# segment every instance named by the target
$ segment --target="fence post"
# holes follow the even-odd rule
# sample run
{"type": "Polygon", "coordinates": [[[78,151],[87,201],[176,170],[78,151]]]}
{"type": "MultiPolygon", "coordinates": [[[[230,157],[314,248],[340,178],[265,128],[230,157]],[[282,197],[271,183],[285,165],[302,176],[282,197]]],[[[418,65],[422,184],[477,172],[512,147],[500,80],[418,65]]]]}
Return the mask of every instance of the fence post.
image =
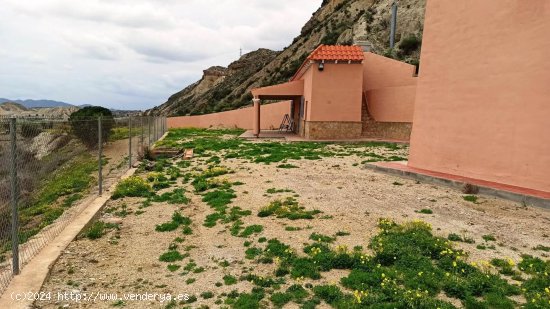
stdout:
{"type": "Polygon", "coordinates": [[[103,195],[102,194],[102,142],[103,144],[102,137],[102,119],[101,114],[98,118],[98,186],[99,196],[103,195]]]}
{"type": "Polygon", "coordinates": [[[143,153],[144,147],[144,125],[143,116],[141,116],[140,119],[141,139],[140,137],[140,151],[142,151],[143,153]]]}
{"type": "Polygon", "coordinates": [[[151,146],[151,116],[149,116],[147,117],[148,129],[148,148],[152,147],[151,146]]]}
{"type": "Polygon", "coordinates": [[[10,120],[10,133],[11,155],[10,169],[11,187],[11,198],[12,218],[11,222],[12,242],[12,270],[14,275],[18,275],[20,271],[19,266],[19,251],[18,244],[19,246],[18,235],[18,214],[17,210],[18,198],[17,167],[17,160],[16,133],[16,118],[12,117],[10,120]]]}
{"type": "Polygon", "coordinates": [[[156,142],[157,138],[157,118],[155,117],[153,117],[154,121],[153,120],[154,128],[154,133],[153,138],[154,136],[154,142],[156,142]]]}
{"type": "Polygon", "coordinates": [[[132,127],[132,117],[130,116],[128,117],[129,135],[129,169],[133,168],[132,167],[132,133],[131,135],[132,127]]]}

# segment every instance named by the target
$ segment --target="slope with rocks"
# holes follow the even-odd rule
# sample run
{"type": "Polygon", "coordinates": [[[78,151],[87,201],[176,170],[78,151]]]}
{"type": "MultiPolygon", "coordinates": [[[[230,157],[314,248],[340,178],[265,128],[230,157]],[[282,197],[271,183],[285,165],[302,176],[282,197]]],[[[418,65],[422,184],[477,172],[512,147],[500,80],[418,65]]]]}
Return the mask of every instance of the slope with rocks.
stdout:
{"type": "Polygon", "coordinates": [[[325,0],[290,45],[279,52],[262,49],[245,55],[228,67],[221,76],[211,77],[206,71],[202,79],[170,97],[165,103],[149,111],[148,114],[172,116],[189,114],[194,115],[236,109],[250,104],[251,100],[250,89],[284,82],[289,80],[308,55],[320,44],[336,44],[347,45],[360,42],[366,43],[372,52],[404,61],[413,64],[418,64],[423,28],[425,0],[400,0],[398,4],[398,24],[396,34],[396,48],[389,50],[389,41],[392,0],[325,0]]]}
{"type": "Polygon", "coordinates": [[[26,112],[30,110],[18,103],[8,101],[0,104],[0,115],[5,115],[16,114],[26,112]]]}
{"type": "Polygon", "coordinates": [[[0,104],[0,117],[16,116],[19,117],[45,117],[66,118],[72,113],[80,108],[75,106],[61,107],[35,108],[27,108],[21,104],[13,102],[6,102],[0,104]]]}

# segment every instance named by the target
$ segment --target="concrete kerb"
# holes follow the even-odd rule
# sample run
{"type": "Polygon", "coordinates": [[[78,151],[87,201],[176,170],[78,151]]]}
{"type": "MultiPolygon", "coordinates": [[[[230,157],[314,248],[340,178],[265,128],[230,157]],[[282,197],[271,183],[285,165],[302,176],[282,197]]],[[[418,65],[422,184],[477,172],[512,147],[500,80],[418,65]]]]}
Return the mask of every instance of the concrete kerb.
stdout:
{"type": "MultiPolygon", "coordinates": [[[[32,308],[34,301],[32,298],[18,301],[13,298],[18,294],[31,292],[35,293],[39,292],[43,284],[50,274],[51,269],[58,259],[63,251],[78,235],[84,229],[97,217],[111,196],[110,192],[114,191],[116,184],[112,185],[109,191],[93,200],[73,221],[64,228],[62,232],[38,253],[22,270],[20,274],[14,277],[5,291],[0,298],[0,308],[21,309],[32,308]]],[[[127,171],[120,179],[124,179],[131,176],[135,173],[136,169],[134,168],[127,171]]]]}
{"type": "MultiPolygon", "coordinates": [[[[395,175],[413,180],[445,186],[460,190],[466,183],[465,182],[434,176],[408,171],[401,170],[372,164],[365,164],[364,167],[368,169],[387,174],[395,175]]],[[[550,210],[550,199],[541,198],[533,196],[511,192],[486,186],[475,184],[480,189],[478,194],[496,197],[513,201],[528,205],[550,210]]]]}

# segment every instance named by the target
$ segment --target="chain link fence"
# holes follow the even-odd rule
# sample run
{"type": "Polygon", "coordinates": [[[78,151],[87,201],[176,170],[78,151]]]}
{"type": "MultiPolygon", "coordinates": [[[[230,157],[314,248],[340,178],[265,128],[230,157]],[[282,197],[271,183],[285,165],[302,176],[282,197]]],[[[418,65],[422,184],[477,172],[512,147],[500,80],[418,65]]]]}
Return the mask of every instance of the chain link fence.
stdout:
{"type": "Polygon", "coordinates": [[[140,117],[71,119],[39,118],[4,118],[0,119],[0,295],[7,287],[11,279],[49,242],[53,239],[83,210],[88,203],[117,181],[119,177],[146,155],[150,147],[163,136],[167,129],[166,117],[140,117]]]}

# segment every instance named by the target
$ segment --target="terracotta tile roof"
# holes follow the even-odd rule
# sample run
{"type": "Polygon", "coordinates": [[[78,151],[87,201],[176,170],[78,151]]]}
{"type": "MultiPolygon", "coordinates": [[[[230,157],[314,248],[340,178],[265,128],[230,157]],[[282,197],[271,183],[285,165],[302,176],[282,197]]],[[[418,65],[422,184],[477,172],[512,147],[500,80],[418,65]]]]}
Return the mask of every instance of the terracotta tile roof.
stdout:
{"type": "Polygon", "coordinates": [[[359,46],[330,45],[321,45],[311,53],[307,59],[310,60],[324,60],[331,61],[335,60],[342,61],[360,61],[364,60],[364,53],[363,49],[359,46]]]}

